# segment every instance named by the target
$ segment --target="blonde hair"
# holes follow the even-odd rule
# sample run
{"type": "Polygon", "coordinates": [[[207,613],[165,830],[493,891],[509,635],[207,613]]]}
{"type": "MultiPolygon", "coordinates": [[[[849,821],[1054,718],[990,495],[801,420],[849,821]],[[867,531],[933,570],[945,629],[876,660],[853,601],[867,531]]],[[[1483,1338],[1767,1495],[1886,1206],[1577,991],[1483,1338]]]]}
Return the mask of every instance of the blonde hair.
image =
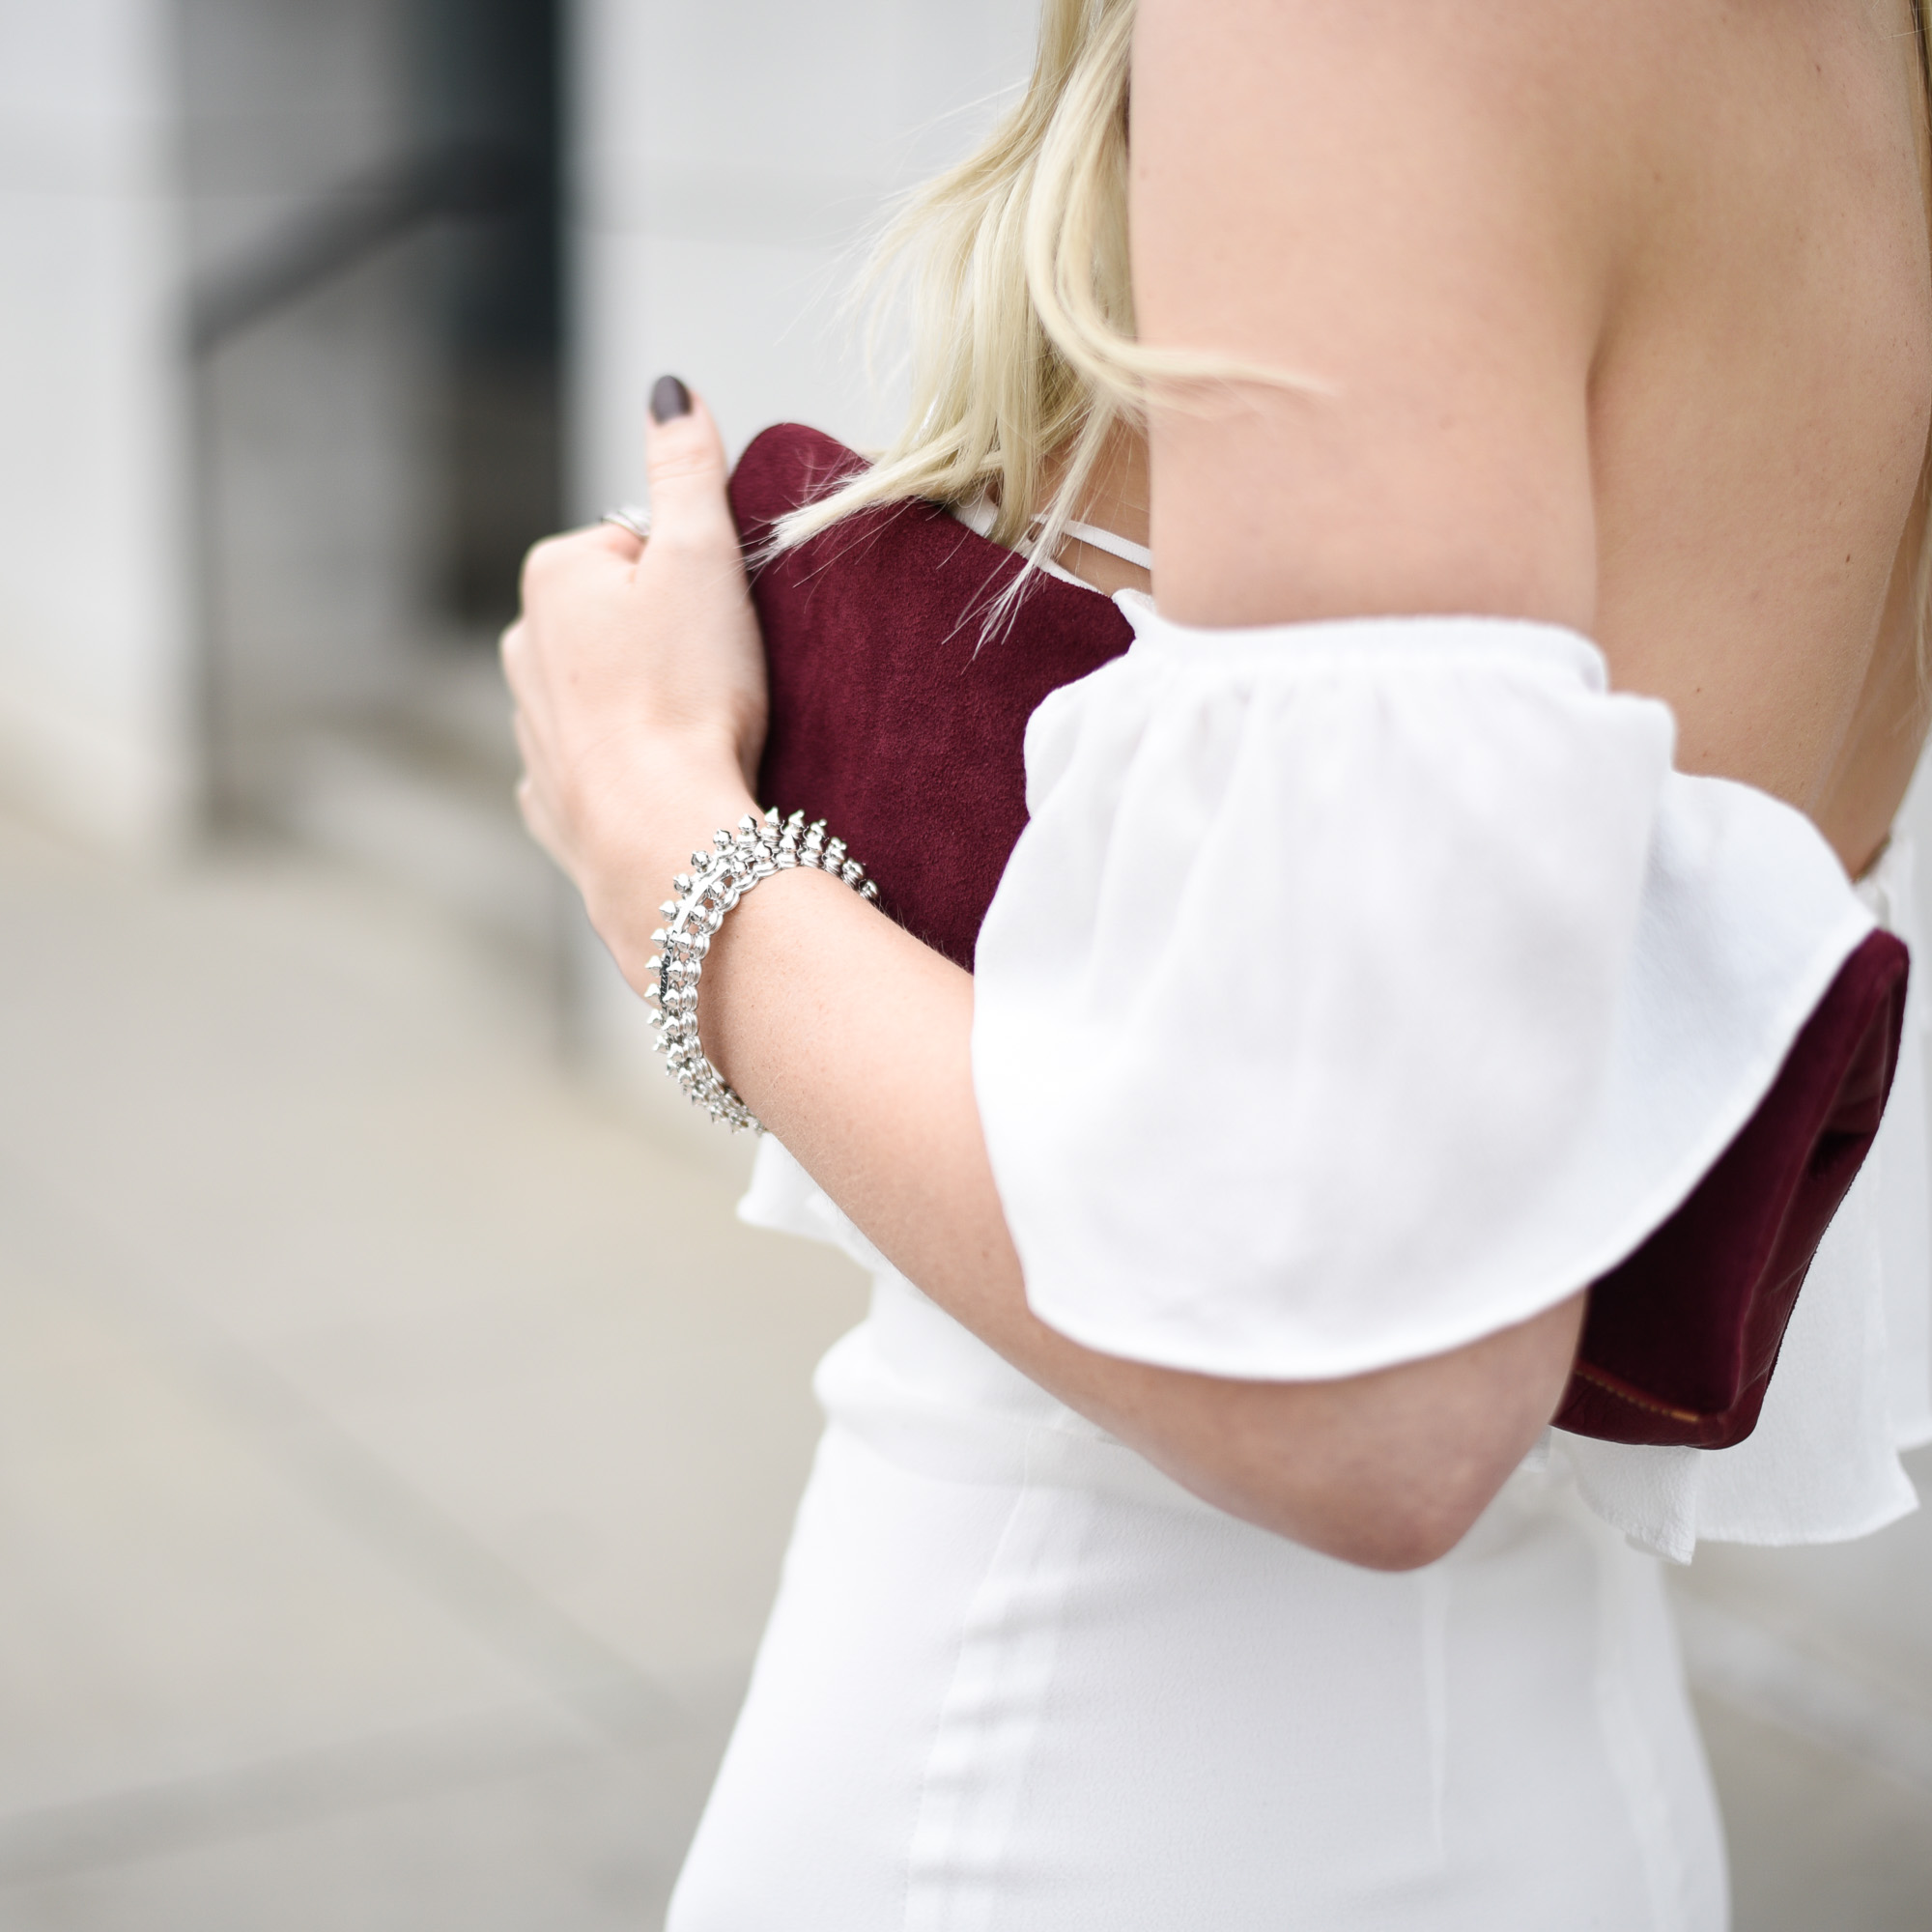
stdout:
{"type": "Polygon", "coordinates": [[[1025,551],[1032,566],[1052,554],[1117,424],[1142,428],[1149,382],[1231,376],[1293,381],[1213,358],[1148,349],[1135,341],[1127,232],[1128,102],[1135,0],[1043,0],[1037,63],[1026,94],[979,151],[916,192],[879,242],[870,281],[882,298],[873,314],[892,312],[894,296],[911,298],[911,412],[898,440],[844,484],[781,521],[775,547],[788,549],[858,511],[915,497],[956,506],[990,498],[994,540],[1025,551]]]}

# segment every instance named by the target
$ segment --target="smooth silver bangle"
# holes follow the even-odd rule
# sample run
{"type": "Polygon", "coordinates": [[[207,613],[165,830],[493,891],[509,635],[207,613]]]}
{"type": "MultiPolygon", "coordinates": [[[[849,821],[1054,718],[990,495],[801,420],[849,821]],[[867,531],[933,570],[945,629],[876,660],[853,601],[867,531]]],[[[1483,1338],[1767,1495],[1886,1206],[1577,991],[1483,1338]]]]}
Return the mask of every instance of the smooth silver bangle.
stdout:
{"type": "Polygon", "coordinates": [[[721,829],[713,835],[714,851],[692,853],[692,871],[675,875],[672,896],[659,908],[667,923],[650,935],[661,951],[645,963],[644,972],[656,978],[643,996],[657,1009],[650,1020],[657,1033],[653,1050],[664,1054],[668,1072],[696,1106],[733,1130],[763,1131],[761,1124],[703,1053],[698,1037],[696,1010],[702,961],[725,916],[748,891],[778,870],[803,867],[819,869],[841,880],[868,901],[876,901],[877,890],[859,864],[847,858],[843,840],[826,838],[823,819],[806,827],[801,811],[782,821],[774,808],[761,820],[746,814],[734,832],[721,829]]]}

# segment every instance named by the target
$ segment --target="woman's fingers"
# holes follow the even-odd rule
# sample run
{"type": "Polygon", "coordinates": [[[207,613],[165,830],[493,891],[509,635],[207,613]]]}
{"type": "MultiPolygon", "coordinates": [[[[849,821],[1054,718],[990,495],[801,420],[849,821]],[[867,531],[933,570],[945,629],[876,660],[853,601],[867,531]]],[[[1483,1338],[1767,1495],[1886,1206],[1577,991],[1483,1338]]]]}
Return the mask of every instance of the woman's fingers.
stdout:
{"type": "Polygon", "coordinates": [[[541,724],[544,709],[525,645],[526,627],[519,623],[504,634],[502,655],[512,699],[511,721],[517,752],[525,771],[518,791],[519,801],[551,777],[551,768],[541,724]]]}
{"type": "Polygon", "coordinates": [[[693,396],[672,377],[660,382],[654,394],[652,417],[646,428],[646,461],[650,486],[653,536],[674,545],[728,543],[735,553],[738,540],[726,495],[727,468],[722,438],[701,397],[693,396]],[[681,412],[665,417],[658,411],[680,397],[686,405],[681,412]],[[675,384],[676,397],[667,396],[668,386],[675,384]]]}
{"type": "Polygon", "coordinates": [[[724,443],[704,404],[674,384],[657,394],[647,448],[652,491],[652,537],[647,546],[618,525],[603,524],[545,540],[529,551],[523,573],[523,611],[499,641],[525,775],[516,797],[530,832],[584,892],[628,907],[629,883],[689,846],[691,800],[745,792],[762,745],[766,703],[763,655],[728,497],[724,443]]]}
{"type": "Polygon", "coordinates": [[[546,698],[542,676],[543,668],[526,620],[520,619],[503,632],[499,643],[500,662],[513,705],[513,721],[518,732],[519,748],[528,764],[532,747],[524,740],[534,720],[544,709],[546,698]]]}
{"type": "Polygon", "coordinates": [[[626,581],[643,547],[634,534],[613,525],[599,524],[541,539],[526,552],[522,570],[521,591],[526,615],[546,585],[582,581],[586,572],[601,573],[613,583],[626,581]]]}
{"type": "Polygon", "coordinates": [[[517,787],[517,801],[526,828],[533,839],[566,874],[572,876],[569,853],[558,835],[556,824],[541,796],[526,777],[517,787]]]}
{"type": "Polygon", "coordinates": [[[525,720],[520,713],[516,721],[518,744],[526,768],[515,788],[515,799],[527,832],[568,874],[572,872],[572,856],[560,835],[559,818],[542,779],[547,769],[537,753],[525,720]]]}
{"type": "Polygon", "coordinates": [[[587,537],[594,537],[600,547],[629,564],[634,564],[643,553],[644,541],[630,526],[604,520],[582,533],[587,537]]]}

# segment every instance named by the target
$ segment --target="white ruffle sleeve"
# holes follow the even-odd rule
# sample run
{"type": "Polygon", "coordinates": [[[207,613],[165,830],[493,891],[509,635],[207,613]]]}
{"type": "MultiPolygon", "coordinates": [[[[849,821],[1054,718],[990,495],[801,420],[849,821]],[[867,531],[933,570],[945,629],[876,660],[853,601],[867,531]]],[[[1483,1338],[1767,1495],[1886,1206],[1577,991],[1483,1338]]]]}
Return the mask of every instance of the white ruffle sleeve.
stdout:
{"type": "Polygon", "coordinates": [[[1804,815],[1748,787],[1674,772],[1672,718],[1660,702],[1608,693],[1601,654],[1577,633],[1526,622],[1470,618],[1366,619],[1236,631],[1190,630],[1123,595],[1137,639],[1125,656],[1044,700],[1027,732],[1028,823],[979,938],[972,1061],[992,1166],[1037,1315],[1075,1341],[1122,1357],[1237,1378],[1330,1378],[1440,1351],[1530,1317],[1577,1291],[1627,1255],[1685,1198],[1763,1097],[1798,1030],[1873,920],[1804,815]]]}

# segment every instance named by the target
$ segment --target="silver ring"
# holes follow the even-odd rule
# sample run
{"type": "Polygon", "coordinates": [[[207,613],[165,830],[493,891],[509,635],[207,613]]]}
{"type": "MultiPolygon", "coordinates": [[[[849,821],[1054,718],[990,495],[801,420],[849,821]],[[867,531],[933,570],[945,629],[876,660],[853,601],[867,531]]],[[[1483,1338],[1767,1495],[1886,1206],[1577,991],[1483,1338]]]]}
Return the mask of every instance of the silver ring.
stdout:
{"type": "Polygon", "coordinates": [[[648,540],[651,527],[651,514],[648,508],[635,505],[626,505],[605,510],[599,522],[615,525],[628,530],[641,541],[648,540]]]}

